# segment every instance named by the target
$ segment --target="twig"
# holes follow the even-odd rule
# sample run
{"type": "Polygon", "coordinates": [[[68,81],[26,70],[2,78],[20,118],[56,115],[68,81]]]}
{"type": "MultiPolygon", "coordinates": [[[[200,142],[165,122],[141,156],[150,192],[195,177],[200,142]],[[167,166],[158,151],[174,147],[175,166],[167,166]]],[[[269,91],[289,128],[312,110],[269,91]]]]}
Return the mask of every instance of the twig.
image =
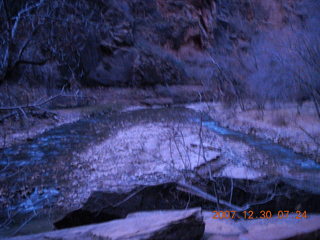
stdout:
{"type": "Polygon", "coordinates": [[[27,224],[35,217],[38,215],[34,212],[36,211],[33,211],[33,214],[22,224],[17,228],[19,229],[16,229],[12,235],[14,236],[15,235],[27,224]]]}
{"type": "Polygon", "coordinates": [[[14,39],[16,35],[16,30],[17,32],[18,25],[20,21],[21,15],[25,14],[25,13],[29,12],[33,9],[35,8],[39,8],[44,2],[46,0],[40,0],[39,2],[35,4],[25,8],[19,11],[14,24],[11,31],[11,38],[14,39]]]}
{"type": "Polygon", "coordinates": [[[142,187],[142,188],[134,192],[125,198],[121,201],[111,206],[113,207],[117,207],[119,206],[133,197],[146,188],[147,187],[142,187]]]}
{"type": "Polygon", "coordinates": [[[63,95],[62,92],[63,94],[64,89],[62,89],[60,93],[56,95],[52,96],[41,102],[37,101],[36,101],[32,104],[19,105],[15,106],[0,107],[0,111],[11,110],[20,110],[26,108],[33,108],[45,105],[46,104],[63,95]]]}
{"type": "Polygon", "coordinates": [[[272,200],[274,200],[272,199],[276,196],[273,192],[272,195],[269,197],[265,199],[259,201],[253,202],[248,203],[247,205],[251,207],[251,206],[255,205],[259,205],[264,204],[272,200]]]}
{"type": "Polygon", "coordinates": [[[305,129],[299,125],[298,126],[301,130],[302,131],[314,142],[317,148],[316,153],[316,158],[320,157],[319,156],[320,142],[316,137],[312,135],[305,129]]]}
{"type": "Polygon", "coordinates": [[[231,192],[229,200],[229,203],[232,203],[233,193],[234,186],[233,182],[233,178],[231,178],[231,188],[230,192],[231,192]]]}
{"type": "Polygon", "coordinates": [[[4,121],[6,119],[16,115],[17,113],[18,112],[14,112],[4,115],[1,119],[0,117],[0,122],[4,121]]]}
{"type": "Polygon", "coordinates": [[[312,139],[317,146],[320,146],[320,143],[317,138],[313,136],[308,132],[307,131],[307,130],[302,127],[299,125],[298,124],[299,129],[305,133],[310,139],[312,139]]]}
{"type": "MultiPolygon", "coordinates": [[[[178,185],[178,190],[187,192],[188,193],[195,195],[209,201],[216,203],[218,203],[218,199],[215,197],[211,195],[192,185],[185,183],[179,182],[178,185]]],[[[234,205],[225,201],[220,199],[219,202],[219,204],[226,206],[237,211],[243,211],[247,210],[250,206],[251,205],[247,204],[244,206],[240,206],[234,205]]]]}
{"type": "Polygon", "coordinates": [[[18,109],[23,115],[27,120],[28,118],[26,112],[22,109],[24,108],[18,108],[18,109]]]}

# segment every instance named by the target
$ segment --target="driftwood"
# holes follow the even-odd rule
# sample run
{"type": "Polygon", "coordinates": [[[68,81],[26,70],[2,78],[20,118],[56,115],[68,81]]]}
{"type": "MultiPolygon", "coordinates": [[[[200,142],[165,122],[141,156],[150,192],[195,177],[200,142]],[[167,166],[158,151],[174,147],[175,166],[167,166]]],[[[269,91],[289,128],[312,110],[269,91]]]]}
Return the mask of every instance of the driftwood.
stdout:
{"type": "MultiPolygon", "coordinates": [[[[40,99],[31,104],[18,105],[14,106],[8,106],[0,107],[0,111],[15,110],[19,110],[29,108],[39,108],[44,105],[54,100],[59,97],[64,96],[69,96],[71,95],[67,95],[63,94],[64,90],[63,88],[58,94],[51,96],[48,98],[44,100],[40,99]]],[[[75,96],[73,95],[72,95],[73,97],[75,96]]]]}
{"type": "Polygon", "coordinates": [[[183,191],[202,198],[209,201],[220,204],[235,210],[238,211],[244,211],[250,208],[250,206],[251,205],[247,204],[243,206],[238,206],[225,201],[220,199],[219,200],[215,197],[205,192],[199,188],[184,182],[179,182],[178,185],[178,190],[183,191]]]}
{"type": "Polygon", "coordinates": [[[214,202],[215,203],[220,204],[236,211],[243,211],[248,210],[251,206],[256,205],[264,204],[272,200],[275,196],[274,194],[271,194],[270,197],[260,201],[248,203],[243,206],[239,206],[232,204],[231,203],[217,198],[205,192],[199,188],[185,182],[179,182],[178,185],[178,190],[183,191],[202,198],[208,201],[214,202]]]}
{"type": "Polygon", "coordinates": [[[1,122],[8,118],[12,117],[16,115],[20,112],[26,120],[28,118],[27,115],[27,111],[36,110],[43,112],[52,114],[54,116],[57,114],[49,110],[44,107],[43,106],[47,104],[60,97],[67,97],[86,98],[82,96],[78,96],[77,94],[65,94],[64,92],[64,88],[57,94],[49,97],[45,99],[41,98],[30,104],[26,104],[11,106],[4,106],[0,107],[0,112],[3,111],[11,111],[11,112],[5,115],[0,118],[0,122],[1,122]]]}

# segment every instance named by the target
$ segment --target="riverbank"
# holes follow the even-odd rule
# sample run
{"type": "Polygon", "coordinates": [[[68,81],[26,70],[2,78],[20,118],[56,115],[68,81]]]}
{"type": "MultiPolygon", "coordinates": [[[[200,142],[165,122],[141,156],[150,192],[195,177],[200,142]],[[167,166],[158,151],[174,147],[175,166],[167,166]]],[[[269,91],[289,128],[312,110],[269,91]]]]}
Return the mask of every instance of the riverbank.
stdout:
{"type": "MultiPolygon", "coordinates": [[[[200,95],[206,95],[205,99],[209,99],[210,95],[206,89],[200,85],[175,85],[171,86],[160,86],[145,88],[118,88],[114,87],[106,88],[83,88],[81,91],[65,93],[69,97],[58,97],[44,106],[42,111],[36,114],[32,112],[25,111],[27,117],[22,116],[13,110],[11,117],[3,118],[9,114],[10,116],[10,112],[2,111],[0,117],[0,149],[28,141],[30,141],[38,135],[61,125],[74,122],[92,115],[99,115],[107,113],[111,111],[120,111],[125,109],[130,110],[155,106],[162,107],[166,107],[178,104],[183,104],[200,101],[200,95]]],[[[46,95],[44,90],[35,89],[30,92],[36,92],[30,97],[36,102],[40,95],[42,99],[50,99],[50,95],[46,95]]]]}
{"type": "Polygon", "coordinates": [[[300,109],[300,115],[297,111],[297,105],[293,103],[286,103],[280,104],[276,107],[268,103],[264,111],[252,108],[249,110],[243,111],[237,107],[227,107],[220,103],[200,103],[187,105],[192,109],[205,112],[209,115],[222,126],[237,131],[273,141],[273,142],[290,148],[297,152],[308,156],[320,163],[320,121],[317,116],[316,112],[312,103],[308,102],[303,105],[300,109]]]}
{"type": "MultiPolygon", "coordinates": [[[[252,179],[290,177],[287,181],[290,185],[297,186],[300,190],[313,191],[319,180],[317,176],[317,168],[313,170],[308,166],[303,165],[305,160],[303,156],[294,155],[290,149],[283,149],[279,146],[270,144],[262,139],[252,139],[252,136],[222,128],[217,128],[217,124],[199,110],[211,109],[209,104],[194,104],[188,107],[195,108],[199,112],[181,107],[166,107],[161,105],[150,107],[137,104],[112,110],[109,105],[90,107],[85,111],[81,108],[86,117],[79,121],[54,128],[22,144],[6,148],[3,153],[8,161],[2,163],[5,170],[1,172],[2,192],[1,206],[10,210],[13,217],[17,210],[31,215],[34,210],[40,215],[45,209],[46,213],[56,217],[62,216],[53,213],[70,211],[79,208],[93,191],[112,191],[116,193],[127,192],[140,185],[152,185],[172,181],[178,181],[188,178],[193,178],[195,173],[205,178],[216,177],[223,177],[233,179],[252,179]],[[289,162],[280,162],[293,157],[298,165],[293,165],[289,162]],[[267,147],[268,151],[260,151],[261,142],[263,147],[267,147]],[[229,136],[224,136],[224,132],[229,132],[229,136]]],[[[32,222],[18,233],[29,232],[25,228],[34,229],[34,221],[32,222]]],[[[51,230],[53,218],[42,229],[51,230]]],[[[35,219],[42,224],[46,221],[35,219]]]]}

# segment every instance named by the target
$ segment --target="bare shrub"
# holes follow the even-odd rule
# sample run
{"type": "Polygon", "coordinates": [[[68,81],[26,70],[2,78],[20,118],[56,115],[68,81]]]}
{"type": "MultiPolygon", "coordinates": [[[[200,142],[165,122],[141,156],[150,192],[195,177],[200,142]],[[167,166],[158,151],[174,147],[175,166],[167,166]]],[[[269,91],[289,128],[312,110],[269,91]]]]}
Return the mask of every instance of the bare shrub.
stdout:
{"type": "Polygon", "coordinates": [[[299,112],[299,106],[301,109],[303,102],[304,102],[310,99],[313,103],[316,110],[317,115],[320,119],[320,69],[319,65],[320,59],[320,39],[318,38],[312,39],[314,38],[303,37],[297,44],[300,45],[296,49],[295,53],[296,57],[301,63],[294,71],[295,73],[295,80],[298,87],[298,96],[296,97],[296,101],[298,105],[298,114],[299,112]]]}
{"type": "Polygon", "coordinates": [[[234,75],[234,72],[228,69],[228,67],[223,65],[219,63],[211,56],[210,57],[215,69],[215,73],[212,78],[212,82],[211,87],[216,94],[216,99],[221,100],[227,108],[239,104],[241,110],[245,110],[245,100],[247,92],[246,91],[246,85],[242,82],[240,77],[234,75]]]}
{"type": "Polygon", "coordinates": [[[57,64],[59,70],[63,72],[64,82],[58,81],[59,88],[67,83],[71,85],[85,75],[81,61],[85,57],[81,55],[92,32],[98,33],[102,23],[101,16],[97,13],[103,10],[103,6],[97,7],[98,3],[92,3],[84,0],[73,3],[68,0],[62,0],[56,1],[44,0],[20,1],[18,2],[5,0],[0,3],[0,29],[1,33],[0,38],[0,83],[6,80],[10,81],[15,78],[17,70],[20,78],[27,71],[35,73],[30,78],[35,82],[40,83],[44,74],[42,71],[37,73],[37,66],[43,66],[48,63],[53,64],[57,64]]]}

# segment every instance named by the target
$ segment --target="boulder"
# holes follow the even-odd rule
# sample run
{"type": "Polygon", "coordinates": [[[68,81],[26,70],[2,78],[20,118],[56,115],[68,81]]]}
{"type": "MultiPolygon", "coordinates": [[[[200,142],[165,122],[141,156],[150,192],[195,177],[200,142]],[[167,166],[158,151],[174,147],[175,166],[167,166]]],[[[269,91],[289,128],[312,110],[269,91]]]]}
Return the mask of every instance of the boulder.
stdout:
{"type": "Polygon", "coordinates": [[[88,81],[92,84],[97,84],[107,86],[124,86],[129,85],[130,81],[132,77],[132,67],[136,57],[137,57],[137,53],[136,49],[132,48],[127,48],[125,49],[118,49],[112,50],[112,54],[105,54],[101,60],[96,67],[91,70],[88,76],[88,81]]]}
{"type": "MultiPolygon", "coordinates": [[[[217,205],[215,201],[207,198],[195,192],[181,188],[181,184],[172,182],[151,186],[141,186],[127,193],[103,192],[99,191],[93,192],[83,207],[68,214],[60,220],[54,223],[55,227],[59,229],[88,224],[103,222],[126,217],[131,213],[141,211],[182,209],[198,207],[208,210],[213,210],[217,209],[217,205]]],[[[266,180],[268,179],[256,180],[234,179],[231,182],[229,178],[215,178],[216,190],[221,199],[227,199],[231,196],[224,190],[233,188],[233,199],[232,203],[240,207],[249,203],[252,206],[248,209],[258,213],[262,210],[270,210],[275,215],[280,210],[287,210],[293,212],[297,210],[306,211],[310,214],[320,212],[319,203],[319,195],[306,192],[295,188],[287,184],[281,180],[266,180]],[[274,196],[270,197],[273,192],[274,196]],[[259,202],[261,204],[253,204],[259,202]]],[[[203,182],[203,185],[194,186],[215,197],[214,187],[212,184],[203,182]]],[[[224,206],[220,201],[220,205],[230,211],[230,206],[224,206]]]]}
{"type": "Polygon", "coordinates": [[[55,227],[59,229],[83,225],[108,221],[121,218],[125,218],[128,214],[139,211],[145,211],[171,209],[184,209],[188,206],[189,208],[201,206],[202,205],[209,209],[214,207],[214,204],[204,200],[199,197],[190,195],[178,189],[178,183],[165,183],[153,186],[141,186],[128,193],[100,192],[101,191],[93,192],[92,194],[82,208],[69,213],[62,219],[54,223],[55,227]]]}
{"type": "MultiPolygon", "coordinates": [[[[213,0],[203,2],[203,6],[195,4],[193,1],[180,2],[153,0],[148,1],[138,0],[128,2],[111,0],[106,2],[108,3],[108,9],[105,14],[108,24],[101,32],[99,47],[94,47],[90,45],[93,52],[98,51],[95,58],[90,62],[84,59],[87,74],[86,75],[85,83],[89,85],[120,86],[137,86],[139,87],[160,85],[185,84],[194,80],[199,83],[204,78],[198,74],[208,71],[203,69],[203,59],[207,56],[201,52],[209,43],[213,38],[213,17],[215,6],[213,0]],[[190,73],[189,69],[197,67],[199,64],[200,68],[190,73]],[[196,61],[189,62],[196,57],[196,61]]],[[[212,65],[204,67],[206,69],[212,69],[212,65]]],[[[92,54],[89,50],[87,55],[92,54]]]]}
{"type": "Polygon", "coordinates": [[[186,83],[187,79],[183,62],[176,58],[172,55],[167,53],[162,49],[155,46],[144,43],[139,46],[139,54],[133,63],[133,68],[132,85],[137,86],[154,86],[158,84],[167,85],[186,83]]]}
{"type": "Polygon", "coordinates": [[[93,239],[108,240],[174,240],[178,239],[191,240],[198,240],[202,239],[205,226],[203,220],[202,213],[200,208],[178,211],[160,211],[136,213],[127,217],[128,218],[105,223],[85,226],[44,233],[34,235],[11,238],[11,240],[30,240],[34,239],[41,240],[49,239],[70,240],[76,239],[89,240],[93,239]]]}
{"type": "Polygon", "coordinates": [[[113,45],[109,45],[105,42],[101,42],[101,48],[103,49],[102,60],[88,73],[88,81],[92,84],[94,83],[106,86],[153,86],[157,84],[170,85],[183,83],[187,78],[182,62],[173,56],[164,52],[155,46],[150,46],[146,43],[141,43],[136,47],[120,47],[113,45]]]}

